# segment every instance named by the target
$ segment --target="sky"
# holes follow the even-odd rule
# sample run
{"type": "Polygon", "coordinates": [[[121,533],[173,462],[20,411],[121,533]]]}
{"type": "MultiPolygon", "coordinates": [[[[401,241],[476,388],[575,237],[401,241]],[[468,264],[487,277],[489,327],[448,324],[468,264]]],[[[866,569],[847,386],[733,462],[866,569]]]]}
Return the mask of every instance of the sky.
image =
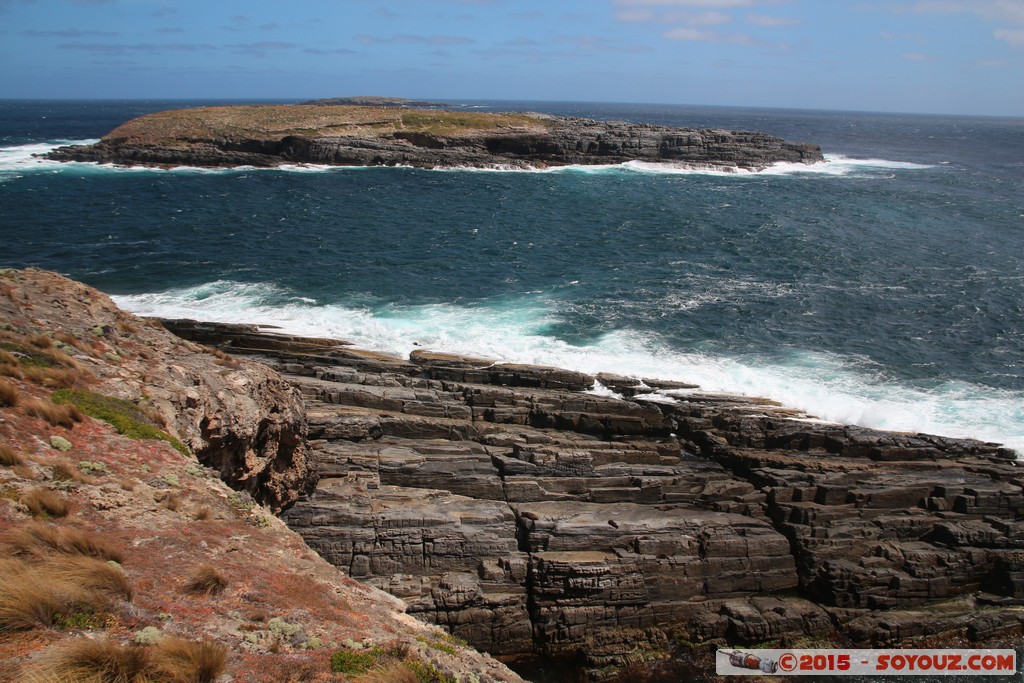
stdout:
{"type": "Polygon", "coordinates": [[[537,100],[652,103],[1011,116],[1024,116],[1024,0],[0,0],[0,98],[289,99],[369,95],[446,100],[537,100]]]}

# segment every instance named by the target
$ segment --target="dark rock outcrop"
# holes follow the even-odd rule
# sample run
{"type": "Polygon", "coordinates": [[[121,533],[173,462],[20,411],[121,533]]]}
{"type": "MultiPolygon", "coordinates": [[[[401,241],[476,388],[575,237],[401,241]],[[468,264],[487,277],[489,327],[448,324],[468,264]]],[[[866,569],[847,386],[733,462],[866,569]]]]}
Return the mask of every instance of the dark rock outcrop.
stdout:
{"type": "Polygon", "coordinates": [[[156,134],[151,130],[167,124],[155,114],[129,122],[130,135],[118,129],[94,145],[62,147],[48,154],[48,158],[64,161],[85,161],[131,165],[228,167],[246,165],[266,167],[297,163],[348,166],[406,165],[420,167],[505,167],[526,168],[583,164],[616,164],[635,160],[722,169],[761,169],[777,162],[815,163],[824,160],[818,145],[789,142],[765,133],[708,129],[675,128],[641,123],[609,122],[535,114],[515,116],[516,125],[491,124],[487,114],[474,114],[473,120],[450,122],[453,112],[413,109],[421,118],[432,111],[439,115],[440,124],[411,127],[394,118],[396,109],[382,109],[381,119],[356,128],[347,121],[346,107],[307,107],[311,109],[337,111],[332,120],[330,113],[315,119],[317,128],[301,131],[291,128],[268,132],[260,118],[270,121],[280,107],[248,108],[257,113],[249,131],[226,125],[211,127],[209,110],[196,110],[195,132],[189,125],[189,111],[163,113],[179,115],[172,132],[156,134]]]}
{"type": "Polygon", "coordinates": [[[296,390],[265,365],[214,353],[121,310],[104,293],[50,272],[28,269],[9,273],[2,283],[11,296],[0,297],[0,321],[25,330],[60,330],[88,353],[79,362],[93,390],[138,403],[158,420],[158,426],[179,437],[203,464],[219,471],[225,482],[278,512],[316,485],[316,474],[306,443],[307,427],[304,406],[296,390]]]}
{"type": "Polygon", "coordinates": [[[994,444],[822,423],[766,400],[701,394],[684,384],[662,383],[676,398],[653,397],[657,380],[600,376],[629,399],[581,393],[595,378],[575,373],[418,351],[408,362],[325,342],[179,322],[168,325],[181,334],[267,361],[303,391],[321,477],[317,490],[290,509],[283,518],[326,558],[349,573],[406,600],[410,612],[441,625],[486,651],[512,659],[532,656],[578,658],[593,671],[666,655],[674,642],[745,644],[831,638],[864,646],[905,643],[909,638],[947,632],[980,644],[1019,630],[1024,621],[1024,474],[1013,454],[994,444]]]}

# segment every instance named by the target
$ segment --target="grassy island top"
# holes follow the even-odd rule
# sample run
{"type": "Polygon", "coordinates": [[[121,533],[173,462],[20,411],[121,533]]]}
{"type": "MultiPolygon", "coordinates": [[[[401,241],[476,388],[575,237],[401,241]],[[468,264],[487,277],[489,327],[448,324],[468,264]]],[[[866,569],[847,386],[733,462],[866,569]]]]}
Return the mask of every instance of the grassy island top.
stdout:
{"type": "Polygon", "coordinates": [[[326,105],[260,105],[256,106],[227,106],[172,110],[146,115],[129,121],[104,136],[105,141],[120,143],[149,144],[167,144],[173,142],[211,140],[276,140],[288,136],[319,137],[383,137],[402,132],[443,136],[506,133],[534,133],[547,131],[551,123],[537,115],[378,107],[326,105]]]}

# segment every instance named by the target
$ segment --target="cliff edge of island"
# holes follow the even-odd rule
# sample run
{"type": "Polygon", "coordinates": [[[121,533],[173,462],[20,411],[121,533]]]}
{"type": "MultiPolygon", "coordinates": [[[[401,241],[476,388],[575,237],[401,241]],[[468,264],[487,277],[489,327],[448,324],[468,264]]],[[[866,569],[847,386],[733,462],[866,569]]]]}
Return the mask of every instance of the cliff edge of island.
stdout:
{"type": "Polygon", "coordinates": [[[493,113],[405,107],[320,104],[205,107],[164,111],[136,118],[116,128],[95,144],[61,147],[45,155],[48,159],[159,167],[189,166],[204,167],[272,167],[294,164],[342,166],[408,166],[428,168],[542,168],[571,165],[615,164],[640,161],[725,170],[760,170],[779,162],[812,164],[824,160],[819,145],[791,142],[767,133],[670,127],[653,124],[560,117],[534,113],[493,113]]]}

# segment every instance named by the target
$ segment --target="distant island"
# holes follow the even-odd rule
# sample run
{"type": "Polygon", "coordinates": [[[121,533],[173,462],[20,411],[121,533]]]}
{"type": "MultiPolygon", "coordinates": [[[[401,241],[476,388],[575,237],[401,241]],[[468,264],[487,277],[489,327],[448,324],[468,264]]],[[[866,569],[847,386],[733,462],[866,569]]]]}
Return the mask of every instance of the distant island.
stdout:
{"type": "Polygon", "coordinates": [[[372,96],[354,96],[348,97],[322,98],[300,102],[301,105],[344,105],[381,107],[440,108],[452,106],[442,103],[427,101],[420,101],[394,97],[372,96]]]}
{"type": "Polygon", "coordinates": [[[728,170],[760,170],[778,162],[814,163],[824,160],[819,145],[790,142],[766,133],[671,127],[641,123],[611,122],[528,113],[490,113],[395,106],[391,98],[353,98],[373,105],[323,103],[317,104],[207,107],[164,111],[136,118],[116,128],[95,144],[58,148],[44,156],[58,161],[84,161],[136,166],[269,167],[291,164],[315,164],[341,166],[386,166],[502,168],[541,168],[570,165],[615,164],[636,161],[670,163],[689,167],[728,170]]]}

